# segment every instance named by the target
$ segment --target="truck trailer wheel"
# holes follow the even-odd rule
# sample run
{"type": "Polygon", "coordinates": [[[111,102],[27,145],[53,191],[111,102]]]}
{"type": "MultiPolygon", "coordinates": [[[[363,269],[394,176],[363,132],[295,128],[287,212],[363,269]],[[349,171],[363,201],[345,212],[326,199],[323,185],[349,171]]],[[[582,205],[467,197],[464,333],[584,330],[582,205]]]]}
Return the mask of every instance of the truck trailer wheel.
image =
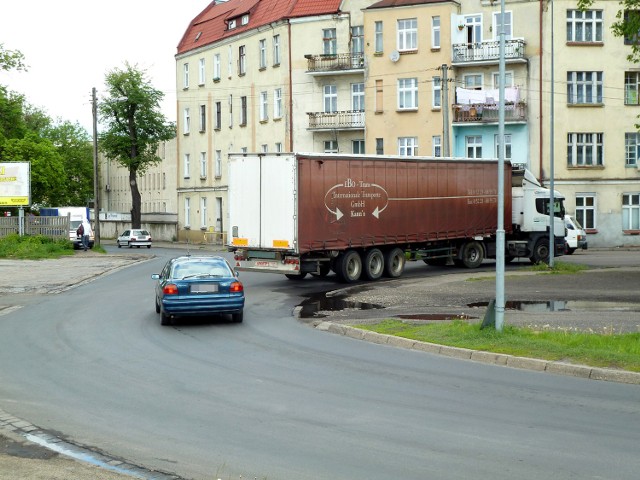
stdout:
{"type": "Polygon", "coordinates": [[[290,280],[298,281],[303,280],[306,276],[308,274],[304,273],[300,273],[302,274],[285,274],[285,277],[289,279],[290,280]]]}
{"type": "Polygon", "coordinates": [[[356,281],[360,278],[362,271],[362,259],[356,250],[348,250],[339,256],[336,261],[336,272],[341,280],[346,283],[352,283],[356,281]]]}
{"type": "Polygon", "coordinates": [[[471,269],[479,267],[484,259],[484,250],[482,245],[476,241],[466,243],[463,247],[461,254],[460,263],[465,267],[471,269]]]}
{"type": "Polygon", "coordinates": [[[530,257],[530,262],[534,264],[543,263],[541,262],[548,263],[549,261],[549,256],[550,252],[548,240],[543,239],[539,239],[536,243],[534,247],[533,251],[530,257]]]}
{"type": "Polygon", "coordinates": [[[399,248],[393,248],[393,249],[386,251],[384,255],[384,272],[385,276],[392,278],[396,278],[400,277],[403,273],[405,265],[405,258],[404,251],[399,248]]]}
{"type": "Polygon", "coordinates": [[[362,259],[363,263],[363,272],[366,279],[372,281],[377,280],[383,275],[385,263],[383,254],[379,249],[375,248],[367,251],[362,259]]]}

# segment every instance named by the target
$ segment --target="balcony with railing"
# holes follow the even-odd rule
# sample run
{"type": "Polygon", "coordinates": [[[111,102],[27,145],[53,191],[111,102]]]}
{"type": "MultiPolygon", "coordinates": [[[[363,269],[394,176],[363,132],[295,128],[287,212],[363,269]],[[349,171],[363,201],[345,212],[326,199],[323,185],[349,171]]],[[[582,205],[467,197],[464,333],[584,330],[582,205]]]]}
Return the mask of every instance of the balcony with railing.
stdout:
{"type": "MultiPolygon", "coordinates": [[[[453,114],[453,123],[461,124],[466,123],[497,123],[499,120],[499,106],[495,103],[477,103],[473,104],[452,104],[453,114]]],[[[525,101],[520,101],[516,103],[505,103],[505,122],[526,122],[527,116],[527,110],[525,101]]]]}
{"type": "MultiPolygon", "coordinates": [[[[467,64],[489,64],[498,63],[500,59],[500,41],[491,41],[489,42],[470,43],[456,44],[452,45],[452,64],[459,66],[467,64]]],[[[505,40],[505,62],[510,63],[527,62],[524,55],[525,47],[525,41],[521,39],[505,40]]]]}
{"type": "Polygon", "coordinates": [[[341,54],[304,55],[308,63],[307,73],[313,75],[343,74],[364,73],[364,53],[344,53],[341,54]]]}
{"type": "Polygon", "coordinates": [[[326,112],[308,112],[309,120],[309,130],[360,130],[364,129],[365,121],[364,111],[348,111],[326,112]]]}

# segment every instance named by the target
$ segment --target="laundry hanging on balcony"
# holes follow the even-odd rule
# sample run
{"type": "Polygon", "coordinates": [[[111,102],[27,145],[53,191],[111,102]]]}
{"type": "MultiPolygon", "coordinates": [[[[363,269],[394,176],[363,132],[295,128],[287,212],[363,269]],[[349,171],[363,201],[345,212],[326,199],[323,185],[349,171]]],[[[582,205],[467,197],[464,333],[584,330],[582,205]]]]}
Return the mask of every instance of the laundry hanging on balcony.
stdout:
{"type": "MultiPolygon", "coordinates": [[[[499,100],[499,89],[489,89],[481,90],[467,89],[460,87],[456,87],[456,104],[497,104],[499,100]]],[[[505,102],[517,103],[519,100],[519,87],[507,87],[505,90],[505,102]]]]}

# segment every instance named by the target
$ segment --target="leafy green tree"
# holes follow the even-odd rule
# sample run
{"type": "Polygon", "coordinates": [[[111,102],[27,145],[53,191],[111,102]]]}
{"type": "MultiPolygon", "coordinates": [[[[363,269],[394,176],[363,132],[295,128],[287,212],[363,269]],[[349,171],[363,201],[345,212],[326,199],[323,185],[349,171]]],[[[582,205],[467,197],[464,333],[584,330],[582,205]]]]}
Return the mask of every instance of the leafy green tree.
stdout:
{"type": "Polygon", "coordinates": [[[27,68],[24,62],[24,55],[20,51],[16,50],[9,50],[4,47],[4,44],[0,43],[0,70],[4,70],[6,71],[15,69],[16,70],[26,70],[27,68]]]}
{"type": "Polygon", "coordinates": [[[26,134],[28,130],[24,115],[24,106],[25,102],[24,97],[8,90],[5,86],[0,85],[0,156],[1,154],[1,145],[3,139],[16,138],[21,138],[26,134]]]}
{"type": "MultiPolygon", "coordinates": [[[[631,46],[631,52],[627,58],[630,62],[636,63],[640,63],[640,0],[620,0],[621,9],[616,13],[616,20],[611,25],[611,29],[615,36],[624,37],[631,46]]],[[[578,9],[585,10],[592,6],[595,0],[578,0],[578,9]]]]}
{"type": "Polygon", "coordinates": [[[99,106],[100,120],[108,129],[99,135],[99,147],[107,158],[115,160],[124,167],[128,168],[132,202],[132,228],[141,228],[141,197],[137,180],[139,174],[143,174],[148,168],[162,161],[156,154],[159,143],[175,137],[175,125],[167,121],[160,111],[160,102],[165,95],[151,86],[145,71],[126,63],[123,69],[115,69],[107,73],[105,80],[109,96],[101,101],[99,106]]]}

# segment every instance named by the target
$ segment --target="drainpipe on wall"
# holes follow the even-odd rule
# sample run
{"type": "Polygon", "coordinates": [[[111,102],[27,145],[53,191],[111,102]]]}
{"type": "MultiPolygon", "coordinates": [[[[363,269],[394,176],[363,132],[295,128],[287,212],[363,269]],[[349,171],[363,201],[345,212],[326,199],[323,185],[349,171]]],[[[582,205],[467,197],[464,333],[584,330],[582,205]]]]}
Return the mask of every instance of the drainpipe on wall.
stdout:
{"type": "Polygon", "coordinates": [[[291,35],[291,25],[288,21],[288,53],[289,75],[288,73],[289,81],[289,147],[288,151],[293,153],[293,106],[292,83],[292,68],[291,35]]]}

